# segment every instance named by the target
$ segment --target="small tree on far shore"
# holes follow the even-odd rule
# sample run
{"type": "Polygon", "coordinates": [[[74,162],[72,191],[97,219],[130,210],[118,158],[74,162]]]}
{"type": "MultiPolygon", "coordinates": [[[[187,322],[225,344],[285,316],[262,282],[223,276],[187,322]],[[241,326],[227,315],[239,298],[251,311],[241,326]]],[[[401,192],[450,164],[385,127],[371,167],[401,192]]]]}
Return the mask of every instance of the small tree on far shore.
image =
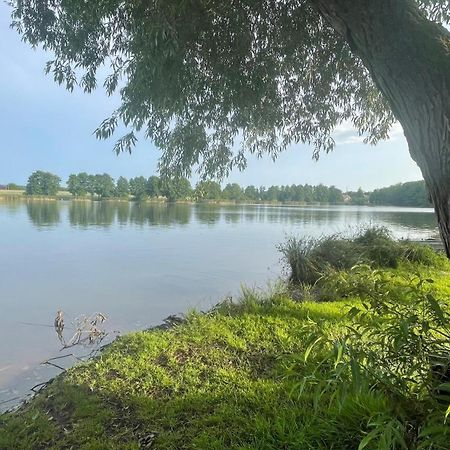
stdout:
{"type": "Polygon", "coordinates": [[[145,177],[141,176],[138,177],[132,178],[129,183],[131,196],[132,195],[136,200],[141,200],[145,198],[147,195],[147,181],[145,177]]]}
{"type": "Polygon", "coordinates": [[[103,173],[105,174],[95,174],[95,192],[99,197],[104,198],[110,198],[114,196],[116,187],[114,180],[109,174],[103,173]]]}
{"type": "Polygon", "coordinates": [[[116,196],[123,198],[127,198],[129,195],[130,189],[128,180],[126,178],[122,176],[118,178],[116,185],[116,196]]]}
{"type": "Polygon", "coordinates": [[[211,180],[204,180],[197,183],[194,193],[194,197],[198,200],[220,200],[222,196],[222,191],[221,187],[219,183],[211,180]]]}
{"type": "Polygon", "coordinates": [[[160,195],[161,185],[161,181],[159,177],[154,175],[150,177],[149,178],[147,184],[147,192],[149,196],[154,198],[159,196],[160,195]]]}
{"type": "Polygon", "coordinates": [[[190,183],[188,179],[184,177],[178,177],[180,178],[166,179],[162,182],[161,190],[161,194],[166,197],[168,201],[186,200],[190,198],[192,194],[192,188],[190,183]]]}
{"type": "Polygon", "coordinates": [[[39,171],[35,171],[29,178],[26,187],[26,195],[34,195],[55,196],[58,192],[60,188],[60,178],[56,175],[49,172],[39,171]]]}

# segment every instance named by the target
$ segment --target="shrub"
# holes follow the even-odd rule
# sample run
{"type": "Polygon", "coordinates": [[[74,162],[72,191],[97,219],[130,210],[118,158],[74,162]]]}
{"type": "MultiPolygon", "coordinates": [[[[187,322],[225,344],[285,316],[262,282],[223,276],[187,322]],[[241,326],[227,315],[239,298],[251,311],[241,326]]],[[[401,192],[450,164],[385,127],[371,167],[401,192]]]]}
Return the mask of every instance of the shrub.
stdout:
{"type": "Polygon", "coordinates": [[[353,240],[353,241],[360,249],[364,256],[365,262],[370,264],[375,267],[389,267],[394,268],[398,266],[398,263],[402,256],[402,250],[400,244],[394,240],[387,229],[383,227],[364,228],[353,240]]]}
{"type": "Polygon", "coordinates": [[[324,273],[328,267],[339,270],[349,269],[355,265],[363,261],[363,256],[361,252],[361,248],[356,243],[349,239],[345,239],[336,234],[316,241],[316,244],[311,251],[311,257],[316,266],[320,268],[322,273],[324,273]]]}
{"type": "Polygon", "coordinates": [[[337,234],[317,239],[309,237],[303,238],[289,237],[286,242],[277,247],[282,254],[282,260],[289,271],[289,281],[296,285],[304,283],[313,284],[325,276],[329,276],[337,271],[347,270],[358,264],[364,264],[374,268],[396,268],[402,260],[433,267],[441,267],[447,264],[445,256],[438,254],[430,247],[405,241],[401,242],[394,240],[387,229],[380,227],[361,229],[354,237],[347,237],[337,234]]]}
{"type": "Polygon", "coordinates": [[[408,241],[401,241],[400,244],[402,250],[402,254],[405,260],[409,261],[409,262],[421,264],[427,266],[436,267],[443,266],[448,263],[448,261],[444,254],[436,252],[434,249],[427,245],[423,245],[415,243],[408,241]]]}
{"type": "Polygon", "coordinates": [[[313,284],[320,278],[321,274],[311,255],[312,250],[317,246],[317,241],[312,238],[303,238],[289,237],[285,243],[279,245],[278,249],[282,254],[282,259],[285,264],[286,268],[290,271],[289,280],[292,284],[300,284],[302,283],[313,284]]]}
{"type": "MultiPolygon", "coordinates": [[[[300,379],[293,392],[299,395],[314,395],[314,404],[320,405],[322,415],[324,407],[350,416],[348,420],[356,420],[353,413],[362,398],[372,395],[386,399],[386,405],[391,405],[390,410],[381,411],[377,406],[371,413],[366,411],[361,419],[366,420],[365,433],[358,448],[409,449],[448,448],[443,445],[450,436],[450,428],[445,422],[450,411],[450,316],[441,300],[433,293],[432,280],[416,277],[401,277],[365,266],[354,268],[348,278],[365,282],[365,293],[359,306],[353,306],[347,313],[350,325],[340,336],[332,335],[322,323],[309,323],[303,330],[309,341],[302,363],[289,368],[288,376],[300,379]]],[[[364,429],[361,423],[355,422],[355,428],[364,429]]],[[[357,283],[357,294],[361,295],[361,285],[357,283]]],[[[353,284],[347,280],[347,288],[353,284]]]]}

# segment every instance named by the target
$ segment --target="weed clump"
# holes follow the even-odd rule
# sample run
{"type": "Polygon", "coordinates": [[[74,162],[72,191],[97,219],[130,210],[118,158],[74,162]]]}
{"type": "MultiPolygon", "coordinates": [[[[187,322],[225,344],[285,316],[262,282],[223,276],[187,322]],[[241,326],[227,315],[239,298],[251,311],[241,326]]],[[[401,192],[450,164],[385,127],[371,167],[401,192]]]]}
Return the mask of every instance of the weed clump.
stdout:
{"type": "Polygon", "coordinates": [[[421,265],[432,267],[438,267],[443,265],[445,261],[445,256],[441,253],[436,252],[434,249],[427,245],[423,245],[409,241],[401,241],[400,244],[403,253],[403,257],[408,261],[412,263],[423,264],[421,265]]]}
{"type": "Polygon", "coordinates": [[[320,267],[317,266],[317,262],[311,253],[317,246],[317,241],[312,238],[303,238],[289,237],[286,242],[278,246],[278,250],[282,253],[284,262],[290,269],[289,282],[295,285],[306,284],[314,284],[320,276],[320,267]]]}
{"type": "Polygon", "coordinates": [[[383,267],[396,268],[403,255],[403,250],[398,241],[394,240],[386,228],[378,227],[373,228],[367,228],[354,238],[353,241],[360,251],[364,263],[369,264],[374,267],[383,267]]]}
{"type": "Polygon", "coordinates": [[[289,273],[289,282],[293,285],[315,284],[321,279],[337,271],[348,270],[357,265],[367,265],[372,268],[397,268],[401,262],[418,264],[431,267],[438,267],[447,263],[444,256],[439,254],[430,247],[408,241],[398,241],[394,239],[386,228],[380,227],[364,228],[356,234],[350,237],[339,234],[317,238],[306,237],[306,238],[289,237],[286,242],[278,246],[284,264],[289,273]]]}
{"type": "Polygon", "coordinates": [[[323,272],[328,268],[332,268],[338,270],[342,270],[349,269],[362,261],[361,252],[357,244],[351,240],[343,238],[338,235],[332,235],[318,240],[314,249],[312,250],[311,255],[316,262],[316,266],[320,268],[323,272]]]}

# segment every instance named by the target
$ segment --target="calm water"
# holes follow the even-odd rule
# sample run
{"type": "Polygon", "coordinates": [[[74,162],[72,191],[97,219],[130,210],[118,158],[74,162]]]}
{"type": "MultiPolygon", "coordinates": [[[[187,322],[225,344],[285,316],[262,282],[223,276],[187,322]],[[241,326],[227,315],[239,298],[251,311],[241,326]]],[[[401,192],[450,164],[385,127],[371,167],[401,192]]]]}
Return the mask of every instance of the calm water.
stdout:
{"type": "Polygon", "coordinates": [[[170,314],[182,313],[190,308],[205,309],[226,296],[238,294],[241,283],[261,288],[280,275],[279,258],[275,246],[288,235],[317,235],[347,230],[358,225],[367,224],[388,226],[397,237],[424,238],[436,234],[436,223],[431,209],[352,207],[282,207],[260,206],[162,205],[102,202],[5,201],[0,199],[0,402],[22,395],[32,386],[52,375],[50,368],[39,366],[40,361],[63,354],[52,325],[57,309],[63,310],[67,329],[76,317],[97,312],[108,314],[107,328],[109,332],[145,328],[158,323],[170,314]]]}

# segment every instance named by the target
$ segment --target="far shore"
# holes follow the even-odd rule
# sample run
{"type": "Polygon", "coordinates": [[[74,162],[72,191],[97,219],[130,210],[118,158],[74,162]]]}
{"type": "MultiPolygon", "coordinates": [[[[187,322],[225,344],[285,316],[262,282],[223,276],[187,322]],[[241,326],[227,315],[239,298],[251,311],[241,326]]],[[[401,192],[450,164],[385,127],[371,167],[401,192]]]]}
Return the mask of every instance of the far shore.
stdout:
{"type": "MultiPolygon", "coordinates": [[[[27,195],[25,190],[8,190],[2,189],[0,192],[0,200],[7,199],[38,200],[45,201],[56,201],[60,200],[64,201],[91,202],[105,201],[114,202],[136,202],[160,204],[202,204],[219,205],[256,205],[289,206],[368,206],[378,207],[380,206],[395,207],[404,207],[391,204],[378,204],[366,203],[362,204],[347,202],[334,203],[308,202],[296,202],[292,201],[288,202],[270,201],[252,201],[247,199],[242,201],[221,199],[220,200],[208,199],[188,199],[171,201],[164,197],[152,198],[147,197],[139,199],[130,196],[126,198],[122,197],[114,197],[104,198],[89,195],[85,196],[73,196],[69,191],[60,191],[54,196],[27,195]]],[[[426,208],[422,206],[408,206],[412,208],[426,208]]]]}

